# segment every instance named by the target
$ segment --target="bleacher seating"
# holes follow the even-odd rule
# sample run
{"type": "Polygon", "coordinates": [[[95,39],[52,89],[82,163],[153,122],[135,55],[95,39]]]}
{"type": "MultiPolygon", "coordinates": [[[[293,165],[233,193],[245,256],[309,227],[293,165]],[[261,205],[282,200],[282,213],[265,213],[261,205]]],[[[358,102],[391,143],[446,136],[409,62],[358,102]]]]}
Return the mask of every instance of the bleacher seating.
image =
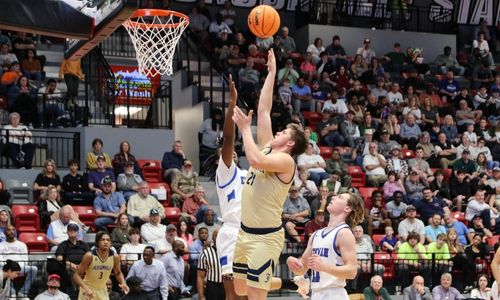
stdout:
{"type": "Polygon", "coordinates": [[[165,218],[170,222],[168,223],[176,224],[179,222],[179,218],[181,213],[181,211],[179,208],[175,207],[164,207],[165,211],[165,218]]]}
{"type": "Polygon", "coordinates": [[[30,252],[48,252],[49,250],[49,246],[47,240],[46,234],[42,232],[21,232],[19,236],[19,240],[23,242],[27,245],[29,253],[30,252]]]}
{"type": "Polygon", "coordinates": [[[6,179],[6,190],[11,194],[10,203],[11,205],[18,204],[33,204],[34,194],[33,196],[32,182],[24,180],[10,179],[6,179]]]}
{"type": "Polygon", "coordinates": [[[323,158],[325,160],[329,159],[332,155],[333,151],[333,147],[323,146],[319,146],[320,154],[323,158]]]}
{"type": "Polygon", "coordinates": [[[163,182],[157,182],[155,183],[149,183],[150,191],[151,189],[151,194],[153,194],[157,196],[159,201],[163,202],[164,201],[168,203],[169,205],[171,190],[170,192],[170,188],[168,184],[163,182]]]}
{"type": "Polygon", "coordinates": [[[79,219],[87,226],[92,227],[97,216],[93,206],[73,206],[73,208],[76,214],[78,214],[79,219]]]}
{"type": "Polygon", "coordinates": [[[365,187],[366,185],[366,175],[360,166],[348,166],[348,173],[352,178],[352,182],[351,186],[356,188],[365,187]]]}
{"type": "Polygon", "coordinates": [[[139,167],[140,167],[143,174],[145,180],[149,183],[155,183],[162,182],[162,175],[161,162],[158,160],[153,160],[139,159],[138,161],[139,167]]]}
{"type": "Polygon", "coordinates": [[[17,232],[36,232],[40,230],[40,217],[38,207],[34,205],[12,205],[12,213],[14,222],[17,232]]]}

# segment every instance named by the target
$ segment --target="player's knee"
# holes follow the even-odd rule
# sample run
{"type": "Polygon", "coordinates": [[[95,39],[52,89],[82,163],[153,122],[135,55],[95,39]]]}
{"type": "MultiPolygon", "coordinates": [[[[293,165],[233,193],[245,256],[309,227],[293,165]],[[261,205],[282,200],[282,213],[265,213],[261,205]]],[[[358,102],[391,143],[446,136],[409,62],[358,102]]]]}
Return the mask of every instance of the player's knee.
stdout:
{"type": "Polygon", "coordinates": [[[234,282],[234,290],[236,294],[236,295],[241,296],[245,296],[247,295],[247,291],[246,284],[245,282],[239,279],[235,279],[234,282]]]}

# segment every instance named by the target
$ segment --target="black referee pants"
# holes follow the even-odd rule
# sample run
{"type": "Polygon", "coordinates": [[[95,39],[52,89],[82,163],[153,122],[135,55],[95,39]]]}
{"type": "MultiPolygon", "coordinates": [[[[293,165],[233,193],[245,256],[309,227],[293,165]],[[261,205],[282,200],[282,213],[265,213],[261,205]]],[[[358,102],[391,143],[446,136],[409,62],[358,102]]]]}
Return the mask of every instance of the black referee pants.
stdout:
{"type": "Polygon", "coordinates": [[[225,299],[225,292],[224,288],[223,283],[217,283],[209,281],[207,281],[206,286],[205,294],[206,300],[216,300],[225,299]]]}

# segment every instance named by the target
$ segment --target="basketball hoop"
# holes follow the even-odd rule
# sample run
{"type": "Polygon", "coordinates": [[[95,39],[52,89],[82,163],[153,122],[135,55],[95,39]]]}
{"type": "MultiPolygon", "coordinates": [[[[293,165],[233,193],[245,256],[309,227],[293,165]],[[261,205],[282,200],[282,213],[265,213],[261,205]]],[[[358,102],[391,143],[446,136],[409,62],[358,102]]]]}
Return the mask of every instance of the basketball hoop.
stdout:
{"type": "Polygon", "coordinates": [[[167,10],[153,9],[139,9],[126,21],[123,24],[130,36],[136,52],[140,73],[153,77],[157,75],[170,75],[173,73],[172,64],[174,52],[177,44],[183,32],[189,24],[189,18],[185,15],[179,12],[167,10]]]}

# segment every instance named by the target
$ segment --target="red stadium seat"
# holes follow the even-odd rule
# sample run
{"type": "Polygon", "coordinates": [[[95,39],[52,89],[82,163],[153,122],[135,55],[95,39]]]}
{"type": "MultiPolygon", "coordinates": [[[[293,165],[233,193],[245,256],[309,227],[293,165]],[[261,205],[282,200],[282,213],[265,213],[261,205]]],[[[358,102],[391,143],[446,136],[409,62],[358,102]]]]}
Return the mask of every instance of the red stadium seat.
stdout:
{"type": "Polygon", "coordinates": [[[316,126],[317,123],[321,120],[322,116],[320,113],[313,112],[307,111],[303,111],[305,112],[302,112],[304,119],[308,121],[307,124],[309,126],[316,126]]]}
{"type": "Polygon", "coordinates": [[[360,166],[348,166],[348,174],[352,177],[352,181],[351,186],[356,188],[365,187],[366,185],[366,175],[360,166]]]}
{"type": "Polygon", "coordinates": [[[405,159],[410,159],[415,157],[415,154],[413,150],[409,149],[403,149],[402,152],[402,158],[405,159]]]}
{"type": "Polygon", "coordinates": [[[451,215],[453,218],[457,220],[466,224],[467,223],[467,219],[465,217],[465,212],[452,212],[451,215]]]}
{"type": "Polygon", "coordinates": [[[500,239],[500,235],[494,235],[493,237],[489,238],[487,238],[487,244],[493,249],[494,245],[498,243],[500,239]]]}
{"type": "Polygon", "coordinates": [[[380,243],[383,239],[385,235],[383,234],[373,234],[372,237],[374,243],[376,247],[381,249],[380,243]]]}
{"type": "Polygon", "coordinates": [[[359,187],[358,190],[360,195],[363,199],[365,204],[365,207],[371,208],[372,206],[372,193],[376,190],[378,190],[378,188],[374,187],[359,187]]]}
{"type": "Polygon", "coordinates": [[[374,255],[374,262],[383,265],[385,269],[384,268],[383,279],[386,280],[392,280],[396,278],[395,265],[395,261],[396,257],[391,255],[391,254],[383,252],[375,252],[374,255]]]}
{"type": "Polygon", "coordinates": [[[320,154],[325,160],[329,159],[332,155],[333,151],[333,147],[325,146],[319,146],[320,154]]]}
{"type": "Polygon", "coordinates": [[[175,207],[164,207],[165,211],[165,218],[172,224],[176,224],[179,222],[179,218],[181,214],[181,210],[179,208],[175,207]]]}
{"type": "Polygon", "coordinates": [[[38,207],[34,205],[12,205],[12,213],[15,225],[17,232],[35,232],[39,231],[40,223],[40,217],[38,207]]]}
{"type": "Polygon", "coordinates": [[[19,236],[19,240],[23,242],[27,245],[29,253],[30,252],[48,252],[49,250],[46,234],[42,232],[22,232],[19,236]]]}
{"type": "Polygon", "coordinates": [[[159,201],[166,201],[168,202],[170,198],[170,188],[168,184],[163,182],[160,182],[156,183],[150,183],[149,185],[151,192],[151,194],[153,194],[157,196],[159,201]]]}
{"type": "Polygon", "coordinates": [[[73,208],[76,214],[78,214],[79,219],[87,226],[89,227],[93,226],[94,222],[97,217],[97,215],[95,211],[93,206],[73,206],[73,208]]]}
{"type": "Polygon", "coordinates": [[[150,183],[162,182],[162,172],[161,163],[159,160],[155,160],[139,159],[138,163],[141,169],[145,180],[150,183]]]}

